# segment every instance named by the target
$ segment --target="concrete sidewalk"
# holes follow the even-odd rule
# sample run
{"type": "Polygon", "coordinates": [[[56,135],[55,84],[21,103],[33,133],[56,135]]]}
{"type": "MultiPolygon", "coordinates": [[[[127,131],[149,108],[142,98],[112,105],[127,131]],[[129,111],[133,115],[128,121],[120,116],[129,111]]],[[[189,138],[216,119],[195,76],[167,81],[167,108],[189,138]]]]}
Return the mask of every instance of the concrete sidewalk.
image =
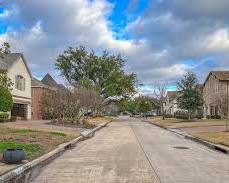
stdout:
{"type": "Polygon", "coordinates": [[[82,142],[75,148],[65,153],[60,157],[55,160],[41,171],[43,172],[32,182],[37,183],[104,183],[115,183],[119,182],[140,183],[154,183],[158,182],[155,173],[140,146],[127,120],[123,119],[116,120],[100,131],[91,139],[82,142]]]}

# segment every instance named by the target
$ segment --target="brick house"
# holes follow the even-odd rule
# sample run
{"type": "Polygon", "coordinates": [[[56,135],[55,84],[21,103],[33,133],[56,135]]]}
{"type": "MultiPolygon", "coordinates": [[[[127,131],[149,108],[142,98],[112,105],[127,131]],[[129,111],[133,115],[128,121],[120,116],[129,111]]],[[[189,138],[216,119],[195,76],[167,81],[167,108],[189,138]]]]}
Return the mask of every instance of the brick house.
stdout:
{"type": "Polygon", "coordinates": [[[5,71],[7,74],[8,78],[10,78],[13,84],[12,88],[11,93],[13,97],[13,107],[10,113],[10,114],[18,119],[31,119],[31,82],[32,76],[25,59],[22,53],[8,53],[10,54],[6,54],[3,58],[0,58],[0,71],[5,71]]]}
{"type": "Polygon", "coordinates": [[[228,114],[228,105],[229,81],[229,71],[211,71],[207,77],[204,83],[203,88],[204,108],[204,116],[205,118],[209,116],[213,117],[220,116],[221,118],[225,118],[228,114]]]}
{"type": "Polygon", "coordinates": [[[32,84],[32,119],[35,120],[39,120],[43,119],[42,110],[42,96],[44,93],[45,92],[53,92],[57,91],[60,87],[63,87],[63,85],[57,84],[56,81],[52,78],[50,74],[46,74],[44,78],[41,81],[34,78],[33,77],[32,84]]]}

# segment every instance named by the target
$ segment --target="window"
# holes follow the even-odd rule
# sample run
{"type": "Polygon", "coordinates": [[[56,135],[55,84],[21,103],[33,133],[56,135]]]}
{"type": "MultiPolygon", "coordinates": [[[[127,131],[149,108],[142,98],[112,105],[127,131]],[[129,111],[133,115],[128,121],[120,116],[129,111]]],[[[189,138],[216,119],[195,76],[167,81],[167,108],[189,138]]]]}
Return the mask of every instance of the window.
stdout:
{"type": "Polygon", "coordinates": [[[19,90],[24,91],[25,89],[25,78],[23,76],[19,75],[17,75],[15,79],[15,88],[19,90]]]}

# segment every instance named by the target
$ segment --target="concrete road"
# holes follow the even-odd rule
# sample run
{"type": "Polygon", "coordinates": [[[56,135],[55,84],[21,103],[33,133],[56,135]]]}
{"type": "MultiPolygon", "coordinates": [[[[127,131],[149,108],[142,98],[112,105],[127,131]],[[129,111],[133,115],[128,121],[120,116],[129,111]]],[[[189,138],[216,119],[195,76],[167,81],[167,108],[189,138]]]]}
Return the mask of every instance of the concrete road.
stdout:
{"type": "Polygon", "coordinates": [[[108,126],[96,133],[95,137],[79,144],[73,149],[64,153],[63,155],[44,168],[40,175],[32,182],[37,183],[84,183],[88,182],[93,183],[117,183],[121,182],[138,183],[158,182],[169,183],[229,183],[229,156],[218,152],[213,151],[201,145],[185,139],[172,133],[149,124],[125,117],[120,117],[108,126]]]}

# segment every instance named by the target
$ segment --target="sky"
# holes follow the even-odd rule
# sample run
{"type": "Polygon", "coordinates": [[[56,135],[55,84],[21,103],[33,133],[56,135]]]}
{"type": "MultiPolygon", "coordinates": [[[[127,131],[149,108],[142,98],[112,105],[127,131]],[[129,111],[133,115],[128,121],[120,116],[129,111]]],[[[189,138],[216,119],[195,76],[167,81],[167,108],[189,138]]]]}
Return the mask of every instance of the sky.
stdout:
{"type": "Polygon", "coordinates": [[[188,71],[194,71],[202,83],[210,70],[229,70],[229,0],[194,0],[190,1],[180,0],[63,0],[48,0],[44,1],[36,0],[0,0],[0,43],[6,41],[10,43],[13,52],[22,52],[27,60],[29,66],[34,76],[40,78],[48,72],[57,78],[59,73],[55,70],[54,66],[57,56],[70,46],[75,47],[81,45],[94,50],[98,53],[105,49],[115,54],[121,53],[127,61],[125,68],[127,73],[135,72],[138,77],[138,83],[141,83],[141,92],[147,94],[152,93],[153,85],[158,82],[164,82],[168,84],[170,90],[174,90],[177,81],[188,71]]]}

